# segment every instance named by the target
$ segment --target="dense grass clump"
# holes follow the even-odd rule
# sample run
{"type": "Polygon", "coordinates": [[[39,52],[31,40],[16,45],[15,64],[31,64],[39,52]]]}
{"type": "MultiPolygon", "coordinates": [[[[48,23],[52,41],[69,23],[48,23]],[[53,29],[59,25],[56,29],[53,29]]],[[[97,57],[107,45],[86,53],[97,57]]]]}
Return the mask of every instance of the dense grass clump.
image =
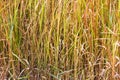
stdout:
{"type": "Polygon", "coordinates": [[[120,0],[0,0],[0,80],[120,80],[120,0]]]}

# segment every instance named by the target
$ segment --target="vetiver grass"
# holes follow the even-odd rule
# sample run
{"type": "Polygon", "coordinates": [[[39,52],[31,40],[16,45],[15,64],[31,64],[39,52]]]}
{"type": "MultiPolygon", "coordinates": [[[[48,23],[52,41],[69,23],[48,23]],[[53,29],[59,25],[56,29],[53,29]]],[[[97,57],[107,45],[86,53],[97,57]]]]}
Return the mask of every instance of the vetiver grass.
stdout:
{"type": "Polygon", "coordinates": [[[119,39],[120,33],[120,0],[0,0],[0,79],[3,80],[7,79],[8,80],[119,80],[120,78],[120,53],[119,55],[120,47],[120,37],[119,39]]]}

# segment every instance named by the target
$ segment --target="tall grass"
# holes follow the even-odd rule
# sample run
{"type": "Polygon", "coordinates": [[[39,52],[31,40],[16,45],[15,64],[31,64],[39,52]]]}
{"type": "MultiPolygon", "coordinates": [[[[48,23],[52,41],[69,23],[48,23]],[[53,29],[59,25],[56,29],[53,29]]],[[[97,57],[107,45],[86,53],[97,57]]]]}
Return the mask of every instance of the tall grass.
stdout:
{"type": "Polygon", "coordinates": [[[120,78],[120,53],[119,55],[120,47],[120,0],[0,0],[0,79],[3,80],[5,79],[10,80],[119,80],[120,78]]]}

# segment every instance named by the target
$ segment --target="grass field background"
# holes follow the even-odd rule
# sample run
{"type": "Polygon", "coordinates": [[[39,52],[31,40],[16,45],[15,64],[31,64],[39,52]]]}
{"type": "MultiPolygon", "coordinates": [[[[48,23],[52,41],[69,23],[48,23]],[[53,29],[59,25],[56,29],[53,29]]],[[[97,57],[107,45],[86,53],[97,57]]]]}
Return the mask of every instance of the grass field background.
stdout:
{"type": "Polygon", "coordinates": [[[6,80],[4,79],[11,80],[120,80],[120,0],[0,0],[0,80],[6,80]]]}

